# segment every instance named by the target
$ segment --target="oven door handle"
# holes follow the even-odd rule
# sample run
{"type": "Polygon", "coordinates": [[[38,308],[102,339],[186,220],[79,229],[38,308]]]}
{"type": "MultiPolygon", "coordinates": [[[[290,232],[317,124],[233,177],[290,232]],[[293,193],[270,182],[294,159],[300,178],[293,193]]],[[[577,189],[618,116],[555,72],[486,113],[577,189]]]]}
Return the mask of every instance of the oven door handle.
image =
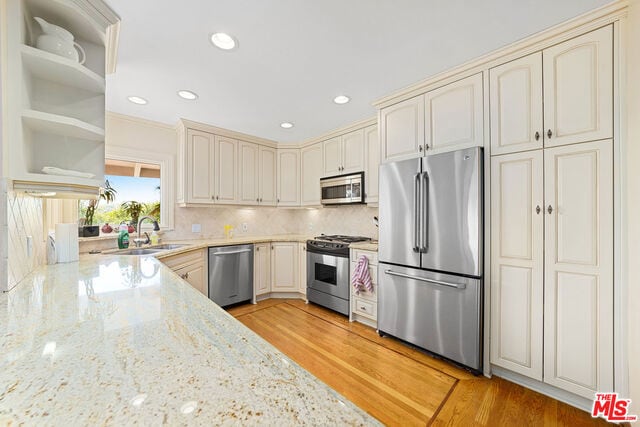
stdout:
{"type": "Polygon", "coordinates": [[[466,284],[462,283],[454,283],[432,279],[425,278],[402,273],[388,269],[384,271],[387,274],[404,278],[430,283],[443,286],[459,289],[461,290],[466,288],[466,284]]]}

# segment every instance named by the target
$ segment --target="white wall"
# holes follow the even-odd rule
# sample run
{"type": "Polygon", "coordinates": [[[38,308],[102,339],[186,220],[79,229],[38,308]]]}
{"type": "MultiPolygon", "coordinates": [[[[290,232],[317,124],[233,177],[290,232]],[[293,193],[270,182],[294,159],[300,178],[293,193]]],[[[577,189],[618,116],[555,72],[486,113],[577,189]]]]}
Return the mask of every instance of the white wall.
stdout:
{"type": "Polygon", "coordinates": [[[626,216],[628,228],[626,255],[623,247],[623,255],[627,263],[627,281],[629,289],[628,300],[628,354],[630,397],[634,402],[633,413],[640,415],[640,166],[640,100],[640,0],[631,0],[629,11],[627,42],[627,90],[625,95],[627,102],[627,126],[626,153],[623,153],[623,158],[626,163],[626,188],[623,187],[627,205],[626,216]]]}

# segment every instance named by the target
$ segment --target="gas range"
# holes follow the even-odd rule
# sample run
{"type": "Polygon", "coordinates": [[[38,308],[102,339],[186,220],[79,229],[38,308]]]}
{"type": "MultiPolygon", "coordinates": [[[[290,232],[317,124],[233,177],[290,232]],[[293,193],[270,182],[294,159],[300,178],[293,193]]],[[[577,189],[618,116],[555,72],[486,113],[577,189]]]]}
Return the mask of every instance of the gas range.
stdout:
{"type": "Polygon", "coordinates": [[[323,234],[307,241],[307,250],[312,252],[338,256],[341,257],[349,257],[349,244],[356,242],[370,241],[370,238],[361,236],[331,235],[325,235],[323,234]]]}

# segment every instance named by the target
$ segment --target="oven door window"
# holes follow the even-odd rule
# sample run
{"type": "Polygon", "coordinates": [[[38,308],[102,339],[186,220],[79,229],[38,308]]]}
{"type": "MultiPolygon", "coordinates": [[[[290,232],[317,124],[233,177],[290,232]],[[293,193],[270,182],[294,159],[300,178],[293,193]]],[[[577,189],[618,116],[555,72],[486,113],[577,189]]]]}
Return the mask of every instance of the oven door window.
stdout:
{"type": "Polygon", "coordinates": [[[314,279],[319,282],[332,285],[337,286],[337,269],[335,266],[325,265],[327,264],[316,263],[314,271],[315,271],[315,275],[314,279]]]}

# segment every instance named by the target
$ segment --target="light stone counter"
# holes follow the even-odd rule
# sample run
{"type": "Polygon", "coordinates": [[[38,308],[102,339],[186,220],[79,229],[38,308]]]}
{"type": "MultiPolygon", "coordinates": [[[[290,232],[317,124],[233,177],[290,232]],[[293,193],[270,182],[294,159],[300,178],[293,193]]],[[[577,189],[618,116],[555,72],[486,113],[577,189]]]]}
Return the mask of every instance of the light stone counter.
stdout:
{"type": "Polygon", "coordinates": [[[358,249],[371,251],[376,252],[378,251],[378,242],[376,241],[372,242],[368,242],[364,241],[366,242],[361,242],[351,243],[349,246],[350,249],[358,249]]]}
{"type": "Polygon", "coordinates": [[[113,256],[82,256],[80,262],[42,267],[24,280],[10,292],[0,295],[0,424],[55,425],[128,425],[132,424],[207,425],[231,424],[246,425],[378,425],[376,421],[281,353],[201,294],[152,257],[113,256]]]}

